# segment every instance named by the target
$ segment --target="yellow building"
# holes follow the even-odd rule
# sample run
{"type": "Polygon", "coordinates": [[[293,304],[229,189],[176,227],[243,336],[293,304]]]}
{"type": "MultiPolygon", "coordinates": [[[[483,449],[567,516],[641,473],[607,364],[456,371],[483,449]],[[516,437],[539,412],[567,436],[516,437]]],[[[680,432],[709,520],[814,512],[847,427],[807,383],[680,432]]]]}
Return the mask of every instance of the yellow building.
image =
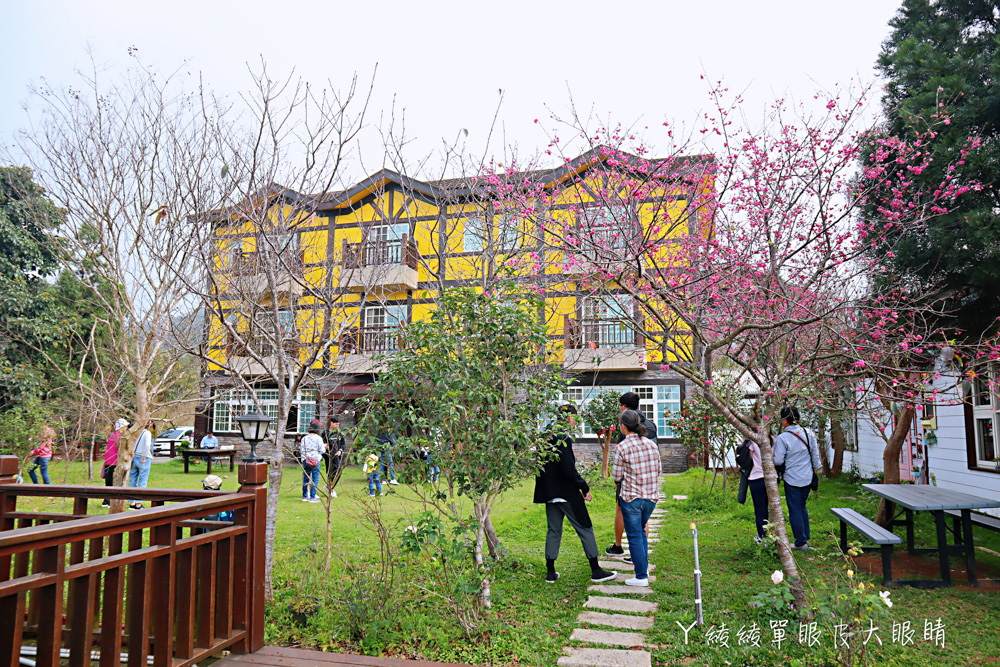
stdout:
{"type": "Polygon", "coordinates": [[[348,189],[316,199],[281,190],[259,205],[268,210],[256,225],[238,213],[215,225],[217,264],[211,281],[220,298],[207,315],[210,362],[203,376],[204,408],[196,421],[196,432],[239,439],[235,417],[247,410],[247,392],[234,388],[233,373],[249,378],[266,410],[277,414],[277,383],[299,371],[306,378],[294,401],[285,435],[304,432],[310,419],[348,412],[378,371],[378,358],[406,343],[399,334],[408,323],[429,317],[441,288],[472,285],[484,289],[499,279],[512,279],[530,286],[544,298],[544,317],[557,362],[575,380],[566,398],[583,404],[598,390],[636,391],[644,414],[657,423],[665,464],[674,469],[686,467],[686,453],[673,446],[664,415],[680,409],[686,392],[683,378],[661,365],[676,362],[684,332],[651,325],[613,277],[631,258],[652,267],[668,261],[669,239],[679,234],[702,233],[697,202],[713,191],[710,157],[696,156],[672,161],[659,173],[649,167],[660,163],[597,148],[558,168],[470,179],[419,181],[384,169],[348,189]]]}

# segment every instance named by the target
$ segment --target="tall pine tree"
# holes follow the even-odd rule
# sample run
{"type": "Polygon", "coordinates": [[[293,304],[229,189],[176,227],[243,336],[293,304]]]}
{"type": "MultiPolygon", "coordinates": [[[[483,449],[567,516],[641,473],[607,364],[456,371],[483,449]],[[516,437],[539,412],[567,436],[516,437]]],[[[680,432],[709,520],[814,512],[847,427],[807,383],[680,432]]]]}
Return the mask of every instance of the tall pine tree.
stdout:
{"type": "Polygon", "coordinates": [[[911,139],[931,126],[939,133],[933,145],[935,165],[917,177],[929,184],[940,183],[947,165],[954,163],[963,144],[973,134],[983,138],[981,147],[970,155],[962,167],[964,178],[982,184],[982,189],[964,194],[946,214],[930,222],[920,233],[896,240],[894,268],[940,290],[953,324],[972,338],[997,329],[1000,310],[1000,119],[1000,9],[996,0],[906,0],[891,23],[892,33],[883,45],[877,67],[887,80],[883,101],[889,135],[911,139]]]}

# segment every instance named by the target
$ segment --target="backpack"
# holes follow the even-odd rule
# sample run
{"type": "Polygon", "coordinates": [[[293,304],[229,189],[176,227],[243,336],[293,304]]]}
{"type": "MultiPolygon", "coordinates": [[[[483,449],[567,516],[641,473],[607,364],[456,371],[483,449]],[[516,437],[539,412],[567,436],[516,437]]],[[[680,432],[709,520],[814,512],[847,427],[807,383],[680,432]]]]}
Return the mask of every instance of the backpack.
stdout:
{"type": "Polygon", "coordinates": [[[753,461],[751,449],[751,440],[747,439],[742,442],[736,449],[735,459],[737,465],[744,476],[748,478],[753,468],[753,461]]]}

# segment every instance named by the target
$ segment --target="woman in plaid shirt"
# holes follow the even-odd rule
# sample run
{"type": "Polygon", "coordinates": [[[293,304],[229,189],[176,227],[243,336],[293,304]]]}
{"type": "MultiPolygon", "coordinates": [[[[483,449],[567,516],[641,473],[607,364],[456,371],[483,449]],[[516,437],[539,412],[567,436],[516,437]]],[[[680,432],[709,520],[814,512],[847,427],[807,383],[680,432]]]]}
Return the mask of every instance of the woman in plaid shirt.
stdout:
{"type": "Polygon", "coordinates": [[[648,548],[645,527],[658,499],[661,464],[659,452],[655,443],[645,437],[645,427],[641,425],[638,413],[632,410],[624,410],[620,417],[620,428],[626,437],[616,446],[613,474],[614,481],[621,483],[621,507],[636,577],[626,580],[625,584],[632,586],[648,586],[648,548]]]}

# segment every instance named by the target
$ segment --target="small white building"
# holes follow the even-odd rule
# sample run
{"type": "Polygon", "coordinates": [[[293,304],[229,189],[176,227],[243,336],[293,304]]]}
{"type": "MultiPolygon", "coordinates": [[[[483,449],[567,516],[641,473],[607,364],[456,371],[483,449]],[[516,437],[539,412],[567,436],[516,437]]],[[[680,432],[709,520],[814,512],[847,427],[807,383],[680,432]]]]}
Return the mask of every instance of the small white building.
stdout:
{"type": "MultiPolygon", "coordinates": [[[[922,405],[916,416],[900,455],[901,480],[919,484],[932,484],[979,496],[1000,499],[1000,386],[997,382],[1000,369],[996,364],[990,368],[990,377],[981,376],[968,383],[956,385],[955,378],[943,376],[936,382],[939,392],[922,405]]],[[[844,452],[844,471],[855,468],[863,475],[869,475],[883,470],[883,454],[885,441],[877,431],[878,426],[894,424],[885,413],[880,424],[873,424],[871,420],[859,418],[855,425],[854,451],[844,452]]],[[[1000,517],[1000,509],[984,510],[1000,517]]]]}

